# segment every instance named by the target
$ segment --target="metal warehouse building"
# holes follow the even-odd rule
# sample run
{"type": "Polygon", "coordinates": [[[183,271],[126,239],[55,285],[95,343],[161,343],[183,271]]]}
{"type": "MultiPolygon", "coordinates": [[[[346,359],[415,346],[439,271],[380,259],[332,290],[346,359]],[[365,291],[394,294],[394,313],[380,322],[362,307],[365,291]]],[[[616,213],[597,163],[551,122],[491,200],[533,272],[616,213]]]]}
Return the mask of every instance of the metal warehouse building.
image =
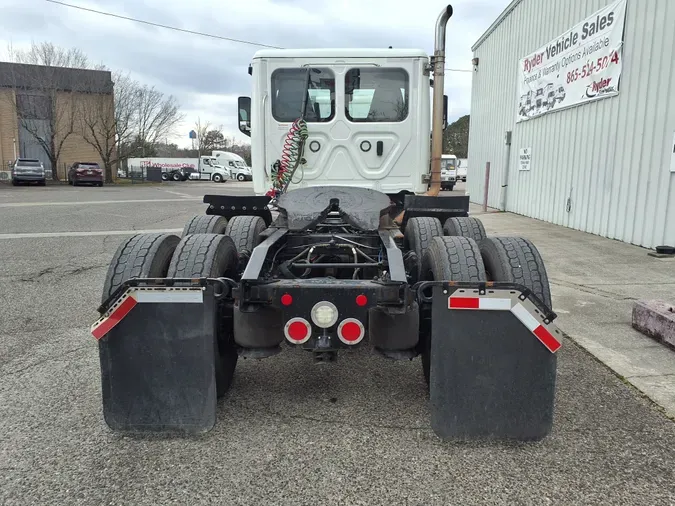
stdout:
{"type": "Polygon", "coordinates": [[[675,242],[675,0],[514,0],[473,47],[474,61],[469,148],[470,175],[467,183],[472,202],[483,202],[486,162],[490,162],[488,206],[650,248],[675,242]]]}

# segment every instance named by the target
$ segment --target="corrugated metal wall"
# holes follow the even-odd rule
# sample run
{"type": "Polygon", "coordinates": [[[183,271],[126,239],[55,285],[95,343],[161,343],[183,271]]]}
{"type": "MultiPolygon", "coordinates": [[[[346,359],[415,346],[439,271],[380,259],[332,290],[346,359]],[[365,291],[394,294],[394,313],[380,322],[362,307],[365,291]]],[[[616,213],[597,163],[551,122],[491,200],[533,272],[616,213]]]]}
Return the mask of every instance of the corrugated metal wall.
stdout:
{"type": "Polygon", "coordinates": [[[499,208],[501,180],[506,161],[505,131],[512,130],[507,206],[509,211],[595,234],[651,248],[665,244],[675,244],[675,173],[670,172],[675,120],[675,0],[628,0],[620,95],[516,124],[518,100],[517,73],[519,60],[614,0],[523,0],[474,51],[480,65],[473,76],[469,160],[472,168],[467,185],[473,202],[483,202],[485,162],[492,162],[488,205],[499,208]],[[519,149],[533,148],[530,172],[518,170],[519,149]]]}

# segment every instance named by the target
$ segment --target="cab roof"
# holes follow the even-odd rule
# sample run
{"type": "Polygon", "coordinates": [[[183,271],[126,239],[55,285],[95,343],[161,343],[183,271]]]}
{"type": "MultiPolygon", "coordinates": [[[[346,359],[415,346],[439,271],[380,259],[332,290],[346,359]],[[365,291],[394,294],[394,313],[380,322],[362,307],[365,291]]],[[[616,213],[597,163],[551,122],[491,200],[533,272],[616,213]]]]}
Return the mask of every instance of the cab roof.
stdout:
{"type": "Polygon", "coordinates": [[[312,58],[325,58],[329,59],[348,58],[428,58],[428,54],[424,50],[416,49],[361,48],[326,48],[324,49],[265,49],[257,51],[254,55],[252,59],[272,58],[299,58],[303,59],[312,58]]]}

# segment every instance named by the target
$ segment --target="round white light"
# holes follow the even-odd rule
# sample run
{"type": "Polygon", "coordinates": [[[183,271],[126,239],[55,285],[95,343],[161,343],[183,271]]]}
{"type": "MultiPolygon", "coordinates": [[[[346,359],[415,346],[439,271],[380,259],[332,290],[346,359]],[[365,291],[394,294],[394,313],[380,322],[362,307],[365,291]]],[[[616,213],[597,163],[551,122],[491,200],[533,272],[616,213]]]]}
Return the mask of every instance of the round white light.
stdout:
{"type": "Polygon", "coordinates": [[[327,301],[322,301],[315,304],[311,311],[311,319],[319,328],[328,328],[332,326],[337,322],[338,316],[338,311],[335,305],[327,301]]]}

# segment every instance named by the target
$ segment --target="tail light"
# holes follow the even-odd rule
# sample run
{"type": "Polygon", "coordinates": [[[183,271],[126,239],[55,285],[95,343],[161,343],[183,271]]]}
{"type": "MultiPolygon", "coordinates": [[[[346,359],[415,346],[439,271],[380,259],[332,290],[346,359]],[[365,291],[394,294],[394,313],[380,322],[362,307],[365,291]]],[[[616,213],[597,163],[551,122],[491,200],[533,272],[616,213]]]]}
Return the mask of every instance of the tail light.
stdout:
{"type": "Polygon", "coordinates": [[[311,326],[309,322],[303,318],[299,317],[295,317],[290,319],[284,326],[284,333],[287,340],[293,344],[303,344],[309,340],[311,336],[311,326]]]}
{"type": "Polygon", "coordinates": [[[362,341],[365,335],[365,327],[359,320],[352,318],[347,318],[339,324],[337,331],[339,339],[346,345],[355,345],[362,341]]]}

